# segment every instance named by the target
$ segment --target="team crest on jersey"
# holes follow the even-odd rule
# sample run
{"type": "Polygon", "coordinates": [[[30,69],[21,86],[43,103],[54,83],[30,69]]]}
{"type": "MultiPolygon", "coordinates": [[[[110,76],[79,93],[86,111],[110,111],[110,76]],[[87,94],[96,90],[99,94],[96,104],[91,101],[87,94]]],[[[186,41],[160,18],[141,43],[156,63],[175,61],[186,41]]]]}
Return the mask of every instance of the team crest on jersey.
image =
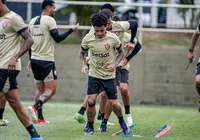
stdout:
{"type": "Polygon", "coordinates": [[[118,36],[119,36],[120,32],[118,31],[113,32],[118,36]]]}
{"type": "Polygon", "coordinates": [[[5,20],[2,24],[2,26],[4,29],[8,26],[8,22],[6,21],[5,20]]]}
{"type": "Polygon", "coordinates": [[[104,45],[107,50],[110,48],[110,43],[109,45],[108,43],[104,45]]]}

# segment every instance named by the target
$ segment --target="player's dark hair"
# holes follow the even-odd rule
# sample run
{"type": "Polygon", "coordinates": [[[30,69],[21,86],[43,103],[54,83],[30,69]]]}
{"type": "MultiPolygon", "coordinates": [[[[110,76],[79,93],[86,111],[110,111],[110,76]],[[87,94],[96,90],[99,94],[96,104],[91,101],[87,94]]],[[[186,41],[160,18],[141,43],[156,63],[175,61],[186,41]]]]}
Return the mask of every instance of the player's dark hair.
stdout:
{"type": "Polygon", "coordinates": [[[7,0],[1,0],[4,5],[6,1],[7,0]]]}
{"type": "Polygon", "coordinates": [[[121,21],[120,17],[115,15],[116,16],[113,16],[112,20],[115,21],[121,21]]]}
{"type": "Polygon", "coordinates": [[[42,4],[41,5],[42,10],[43,10],[48,6],[54,6],[52,5],[56,3],[52,0],[43,0],[42,4]]]}
{"type": "Polygon", "coordinates": [[[108,19],[111,18],[112,18],[112,14],[111,10],[107,9],[102,9],[100,12],[100,13],[105,14],[108,19]]]}
{"type": "Polygon", "coordinates": [[[104,15],[106,14],[99,13],[95,13],[97,14],[93,14],[91,17],[91,24],[95,27],[96,26],[100,27],[101,26],[107,26],[108,18],[104,15]]]}
{"type": "Polygon", "coordinates": [[[103,10],[104,9],[108,9],[112,12],[114,12],[114,8],[110,3],[106,3],[102,5],[100,9],[103,10]]]}

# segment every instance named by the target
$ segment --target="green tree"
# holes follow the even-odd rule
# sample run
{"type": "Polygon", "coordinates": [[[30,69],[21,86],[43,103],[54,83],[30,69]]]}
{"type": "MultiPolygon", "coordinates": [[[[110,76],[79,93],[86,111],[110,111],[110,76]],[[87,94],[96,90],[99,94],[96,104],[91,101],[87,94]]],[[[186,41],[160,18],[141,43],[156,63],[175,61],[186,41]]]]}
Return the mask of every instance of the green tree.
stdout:
{"type": "MultiPolygon", "coordinates": [[[[184,26],[186,29],[186,13],[189,12],[191,13],[190,20],[190,28],[193,28],[195,22],[196,22],[195,20],[199,14],[195,14],[197,10],[197,9],[182,8],[178,8],[177,11],[178,13],[182,18],[184,22],[184,26]]],[[[176,2],[177,4],[190,5],[195,5],[195,0],[177,0],[176,2]]]]}
{"type": "MultiPolygon", "coordinates": [[[[95,13],[99,11],[100,7],[101,6],[97,6],[83,5],[69,5],[67,6],[61,10],[61,13],[65,15],[69,15],[71,12],[75,12],[77,16],[77,22],[81,24],[79,25],[90,25],[90,16],[95,13]]],[[[83,36],[86,32],[87,31],[79,31],[80,36],[83,36]]],[[[87,1],[90,1],[105,2],[106,4],[105,0],[88,0],[87,1]]],[[[117,0],[109,0],[109,2],[117,2],[117,0]]],[[[84,1],[86,0],[78,0],[80,1],[84,1]]],[[[76,0],[71,0],[74,1],[76,0]]]]}

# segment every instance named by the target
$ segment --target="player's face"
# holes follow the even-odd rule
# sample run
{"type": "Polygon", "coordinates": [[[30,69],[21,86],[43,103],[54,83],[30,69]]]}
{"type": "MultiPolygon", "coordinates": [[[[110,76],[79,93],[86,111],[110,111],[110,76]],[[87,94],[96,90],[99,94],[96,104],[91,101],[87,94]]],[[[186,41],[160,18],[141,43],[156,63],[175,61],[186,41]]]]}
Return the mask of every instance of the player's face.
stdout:
{"type": "Polygon", "coordinates": [[[96,37],[100,39],[104,37],[105,35],[106,30],[106,26],[94,26],[95,33],[96,37]]]}
{"type": "Polygon", "coordinates": [[[112,25],[111,21],[112,23],[112,18],[109,18],[108,21],[107,25],[107,29],[108,31],[112,29],[112,25]]]}
{"type": "Polygon", "coordinates": [[[56,7],[54,3],[53,6],[50,6],[50,16],[54,17],[52,16],[54,16],[56,11],[56,7]]]}

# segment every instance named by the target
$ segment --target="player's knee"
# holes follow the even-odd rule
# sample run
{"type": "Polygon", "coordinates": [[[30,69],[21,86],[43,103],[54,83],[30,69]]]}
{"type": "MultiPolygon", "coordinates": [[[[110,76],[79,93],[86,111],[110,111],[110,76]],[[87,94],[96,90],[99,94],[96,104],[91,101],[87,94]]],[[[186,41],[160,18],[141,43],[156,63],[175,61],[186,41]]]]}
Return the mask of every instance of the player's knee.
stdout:
{"type": "Polygon", "coordinates": [[[88,107],[94,107],[95,106],[95,102],[89,102],[88,100],[88,107]]]}
{"type": "Polygon", "coordinates": [[[113,108],[117,108],[120,104],[116,101],[118,100],[114,100],[110,102],[110,103],[113,108]]]}
{"type": "Polygon", "coordinates": [[[196,80],[196,86],[199,87],[200,87],[200,77],[197,77],[196,80]]]}
{"type": "Polygon", "coordinates": [[[128,93],[128,86],[122,85],[121,84],[119,88],[122,93],[128,93]]]}
{"type": "Polygon", "coordinates": [[[101,97],[102,98],[107,98],[106,92],[104,91],[103,92],[102,91],[100,95],[101,97]]]}

